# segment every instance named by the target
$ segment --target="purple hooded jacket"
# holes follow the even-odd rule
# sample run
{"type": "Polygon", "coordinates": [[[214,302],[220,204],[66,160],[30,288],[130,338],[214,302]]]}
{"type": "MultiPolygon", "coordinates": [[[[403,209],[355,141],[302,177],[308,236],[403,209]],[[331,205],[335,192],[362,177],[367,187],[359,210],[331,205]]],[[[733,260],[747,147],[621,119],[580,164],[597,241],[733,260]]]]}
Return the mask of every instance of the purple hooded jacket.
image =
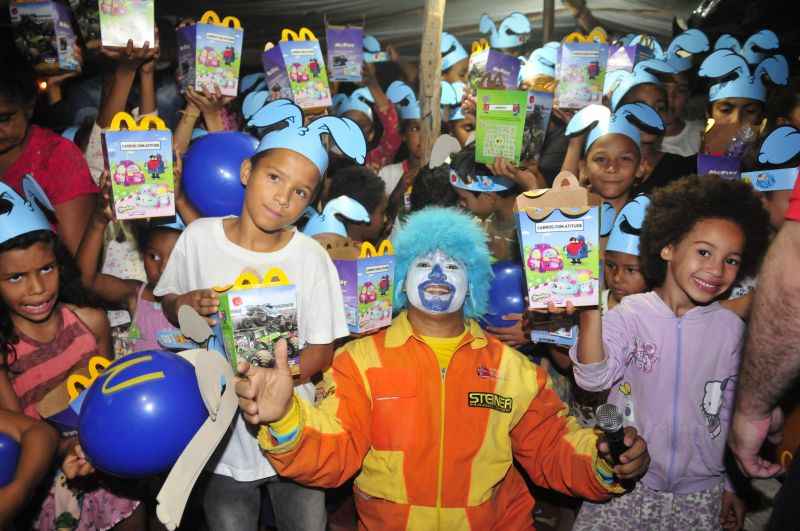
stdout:
{"type": "Polygon", "coordinates": [[[723,457],[732,409],[745,325],[737,315],[716,303],[694,308],[679,319],[655,292],[628,296],[602,319],[603,342],[606,358],[603,362],[584,364],[578,362],[576,345],[570,352],[576,384],[589,391],[611,389],[608,401],[618,406],[624,414],[626,425],[635,427],[647,442],[651,460],[649,470],[641,481],[651,489],[683,494],[705,490],[719,483],[724,476],[723,457]]]}

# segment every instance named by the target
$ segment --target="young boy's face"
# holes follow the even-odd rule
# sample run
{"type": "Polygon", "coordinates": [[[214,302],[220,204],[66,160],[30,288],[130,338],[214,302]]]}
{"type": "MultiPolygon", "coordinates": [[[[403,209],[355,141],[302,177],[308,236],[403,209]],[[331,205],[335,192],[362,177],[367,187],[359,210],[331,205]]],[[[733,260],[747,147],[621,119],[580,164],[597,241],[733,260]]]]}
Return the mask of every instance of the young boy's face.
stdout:
{"type": "Polygon", "coordinates": [[[641,272],[639,263],[638,256],[614,251],[606,251],[604,257],[605,277],[605,282],[614,300],[618,303],[626,296],[639,293],[646,291],[647,287],[645,280],[641,272]]]}
{"type": "Polygon", "coordinates": [[[722,125],[733,124],[741,127],[745,125],[758,126],[763,119],[763,105],[760,101],[744,98],[724,98],[724,99],[713,102],[711,106],[711,116],[715,121],[716,124],[722,125]]]}
{"type": "Polygon", "coordinates": [[[417,160],[422,159],[421,130],[421,125],[420,120],[405,120],[403,123],[403,140],[411,156],[417,160]]]}
{"type": "Polygon", "coordinates": [[[581,175],[588,178],[593,191],[605,199],[610,200],[619,198],[630,192],[635,179],[640,160],[639,152],[635,143],[626,136],[618,134],[608,134],[595,141],[580,164],[581,175]]]}
{"type": "Polygon", "coordinates": [[[462,148],[466,146],[470,136],[475,128],[475,120],[474,116],[470,114],[471,115],[465,115],[465,119],[450,122],[450,128],[453,135],[459,142],[462,148]]]}
{"type": "Polygon", "coordinates": [[[668,110],[665,122],[668,127],[683,117],[690,94],[690,90],[688,74],[684,73],[680,73],[671,77],[663,83],[667,94],[668,110]]]}
{"type": "Polygon", "coordinates": [[[272,232],[280,230],[292,224],[298,219],[308,205],[321,178],[317,167],[307,158],[293,151],[285,149],[271,149],[253,165],[249,159],[242,164],[241,181],[246,188],[243,211],[243,215],[248,215],[256,226],[263,231],[272,232]]]}
{"type": "Polygon", "coordinates": [[[762,203],[769,214],[771,227],[776,231],[780,229],[783,224],[789,205],[789,201],[792,194],[792,190],[776,190],[761,194],[762,203]]]}
{"type": "Polygon", "coordinates": [[[455,187],[454,188],[459,198],[458,205],[462,208],[469,211],[478,218],[485,219],[494,212],[496,203],[495,199],[496,194],[489,192],[480,192],[476,194],[471,191],[455,187]]]}
{"type": "Polygon", "coordinates": [[[459,81],[466,83],[467,79],[468,65],[469,64],[468,59],[462,59],[445,72],[442,75],[442,80],[452,83],[459,81]]]}
{"type": "Polygon", "coordinates": [[[157,284],[167,264],[172,251],[181,233],[177,230],[165,229],[155,229],[149,239],[147,246],[144,250],[143,255],[143,261],[148,283],[152,288],[157,284]]]}

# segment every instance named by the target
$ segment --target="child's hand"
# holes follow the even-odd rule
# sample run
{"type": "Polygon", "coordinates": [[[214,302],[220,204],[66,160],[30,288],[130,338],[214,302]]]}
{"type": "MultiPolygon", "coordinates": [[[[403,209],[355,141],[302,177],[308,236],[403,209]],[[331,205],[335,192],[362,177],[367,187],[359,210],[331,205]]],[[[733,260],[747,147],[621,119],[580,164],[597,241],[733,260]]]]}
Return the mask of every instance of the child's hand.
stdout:
{"type": "Polygon", "coordinates": [[[743,500],[734,493],[725,490],[722,496],[722,500],[720,516],[720,525],[724,530],[737,531],[743,528],[744,524],[744,519],[746,511],[746,506],[743,500]]]}
{"type": "Polygon", "coordinates": [[[152,56],[147,59],[142,63],[140,67],[140,72],[145,75],[150,75],[154,74],[156,64],[160,56],[159,34],[157,26],[155,29],[155,47],[152,56]]]}
{"type": "Polygon", "coordinates": [[[149,41],[145,42],[143,47],[139,48],[135,48],[132,40],[129,39],[126,47],[102,47],[101,54],[114,62],[118,63],[120,68],[136,70],[142,63],[150,60],[157,56],[159,52],[158,48],[151,48],[149,41]]]}
{"type": "Polygon", "coordinates": [[[267,368],[252,366],[246,362],[239,362],[237,369],[239,376],[235,380],[235,389],[239,399],[239,405],[244,417],[249,423],[257,425],[276,421],[284,417],[289,410],[293,394],[293,381],[288,362],[288,347],[284,338],[277,342],[275,349],[275,368],[267,368]]]}
{"type": "Polygon", "coordinates": [[[375,64],[364,61],[362,64],[362,85],[367,86],[374,83],[377,83],[375,72],[375,64]]]}
{"type": "Polygon", "coordinates": [[[636,429],[632,427],[625,427],[625,432],[624,443],[628,448],[619,458],[620,464],[614,465],[615,461],[610,452],[609,444],[602,438],[599,438],[597,442],[597,450],[599,456],[612,466],[616,477],[621,480],[635,480],[644,475],[649,466],[650,458],[645,440],[639,436],[636,429]]]}
{"type": "Polygon", "coordinates": [[[217,313],[219,309],[219,296],[214,290],[208,289],[201,289],[188,292],[178,297],[175,304],[176,309],[184,305],[190,306],[200,315],[205,317],[210,326],[214,326],[217,320],[208,317],[217,313]]]}
{"type": "Polygon", "coordinates": [[[194,105],[201,112],[205,115],[211,113],[217,113],[230,103],[234,98],[230,96],[223,96],[218,85],[215,84],[213,92],[209,93],[205,91],[201,92],[196,92],[193,87],[188,87],[185,93],[186,99],[194,105]]]}
{"type": "Polygon", "coordinates": [[[474,94],[467,92],[465,94],[461,104],[462,111],[465,115],[469,115],[476,116],[476,98],[474,94]]]}
{"type": "Polygon", "coordinates": [[[114,214],[112,204],[112,191],[111,182],[108,171],[104,170],[101,174],[99,180],[98,185],[100,189],[100,193],[95,205],[94,220],[95,222],[104,226],[114,219],[114,214]]]}
{"type": "Polygon", "coordinates": [[[508,321],[515,321],[514,325],[507,327],[486,327],[486,330],[493,334],[504,343],[515,348],[519,348],[529,343],[530,339],[523,328],[522,314],[508,314],[502,316],[502,319],[508,321]]]}
{"type": "Polygon", "coordinates": [[[80,444],[75,444],[68,452],[64,459],[61,469],[69,481],[78,477],[83,477],[95,473],[95,468],[90,464],[83,451],[80,444]]]}
{"type": "Polygon", "coordinates": [[[519,168],[512,164],[507,160],[501,157],[497,157],[494,162],[487,166],[494,175],[509,178],[519,185],[524,190],[528,190],[546,187],[546,183],[543,178],[539,179],[536,174],[529,170],[524,168],[519,168]]]}

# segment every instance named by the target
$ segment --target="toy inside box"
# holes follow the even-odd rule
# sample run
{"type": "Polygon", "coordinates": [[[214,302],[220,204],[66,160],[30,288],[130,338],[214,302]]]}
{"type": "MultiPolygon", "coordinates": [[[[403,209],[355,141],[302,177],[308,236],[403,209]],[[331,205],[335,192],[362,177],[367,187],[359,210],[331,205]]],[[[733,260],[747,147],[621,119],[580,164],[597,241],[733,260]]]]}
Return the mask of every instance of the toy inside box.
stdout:
{"type": "Polygon", "coordinates": [[[122,112],[115,115],[110,127],[103,134],[103,145],[106,163],[111,181],[114,212],[118,220],[124,220],[175,216],[174,196],[174,183],[172,149],[172,134],[159,117],[149,115],[142,118],[138,124],[130,114],[122,112]],[[128,129],[121,129],[124,123],[128,129]]]}
{"type": "Polygon", "coordinates": [[[97,0],[69,0],[69,5],[73,13],[84,42],[85,46],[90,49],[95,49],[100,47],[100,33],[99,6],[97,0]]]}
{"type": "Polygon", "coordinates": [[[149,42],[151,48],[155,47],[155,0],[99,0],[99,13],[101,40],[102,46],[119,47],[126,47],[128,41],[132,39],[134,47],[143,47],[145,42],[149,42]]]}
{"type": "Polygon", "coordinates": [[[191,86],[194,90],[214,93],[217,86],[223,96],[237,96],[243,41],[243,30],[237,17],[227,16],[222,19],[213,11],[205,11],[199,23],[180,28],[177,33],[179,62],[178,77],[182,91],[191,86]]]}
{"type": "Polygon", "coordinates": [[[345,305],[346,318],[350,331],[354,333],[363,333],[379,329],[391,324],[394,282],[395,259],[391,243],[385,239],[377,249],[368,242],[363,243],[360,248],[349,241],[340,246],[327,249],[338,272],[345,305]]]}
{"type": "Polygon", "coordinates": [[[54,1],[44,1],[42,2],[11,2],[9,7],[15,45],[26,57],[37,72],[51,74],[61,71],[81,71],[80,57],[76,52],[76,35],[72,28],[69,8],[54,1]]]}
{"type": "Polygon", "coordinates": [[[600,197],[580,186],[576,177],[568,172],[561,172],[556,178],[552,188],[529,191],[518,196],[516,202],[518,232],[527,286],[530,309],[546,308],[550,302],[561,308],[569,302],[576,306],[596,306],[599,301],[600,274],[599,257],[600,197]]]}
{"type": "Polygon", "coordinates": [[[262,281],[256,274],[249,272],[242,273],[231,288],[215,288],[219,293],[219,308],[222,334],[226,352],[231,364],[235,369],[239,361],[245,361],[261,367],[273,367],[275,362],[274,348],[281,338],[286,340],[289,352],[289,365],[293,375],[298,375],[300,371],[299,363],[300,349],[297,320],[296,286],[290,283],[283,270],[279,268],[272,268],[266,272],[262,281]]]}
{"type": "Polygon", "coordinates": [[[302,108],[313,108],[331,106],[331,97],[327,73],[319,42],[314,34],[307,28],[301,28],[298,32],[288,29],[283,29],[281,41],[276,45],[267,42],[262,58],[262,63],[272,99],[283,98],[291,99],[302,108]]]}

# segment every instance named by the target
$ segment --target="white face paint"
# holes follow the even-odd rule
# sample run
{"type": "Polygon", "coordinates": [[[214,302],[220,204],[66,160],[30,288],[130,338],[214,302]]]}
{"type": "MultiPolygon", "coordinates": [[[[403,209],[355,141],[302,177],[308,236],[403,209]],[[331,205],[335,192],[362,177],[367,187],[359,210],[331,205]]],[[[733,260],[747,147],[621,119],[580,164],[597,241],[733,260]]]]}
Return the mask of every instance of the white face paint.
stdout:
{"type": "Polygon", "coordinates": [[[462,264],[441,251],[437,251],[418,257],[411,262],[406,278],[405,287],[410,304],[416,308],[428,314],[446,314],[456,312],[463,306],[468,290],[467,272],[462,264]]]}

